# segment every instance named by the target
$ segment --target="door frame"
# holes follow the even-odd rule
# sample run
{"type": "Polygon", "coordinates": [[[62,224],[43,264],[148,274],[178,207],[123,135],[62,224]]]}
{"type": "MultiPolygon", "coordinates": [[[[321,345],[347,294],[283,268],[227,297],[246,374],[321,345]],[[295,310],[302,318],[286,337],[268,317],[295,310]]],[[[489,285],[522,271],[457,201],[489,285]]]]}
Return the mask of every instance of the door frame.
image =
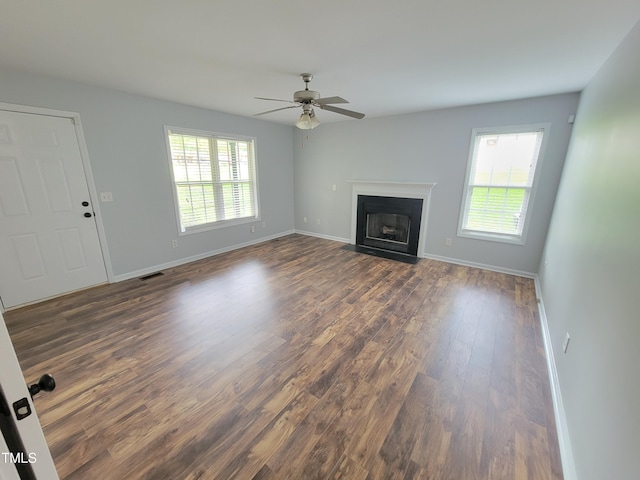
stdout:
{"type": "MultiPolygon", "coordinates": [[[[73,123],[77,139],[85,177],[87,184],[92,207],[95,213],[94,218],[96,224],[99,242],[102,254],[102,258],[109,283],[114,283],[114,276],[107,244],[105,231],[100,210],[99,196],[96,189],[89,159],[89,155],[80,118],[80,114],[76,112],[64,111],[59,110],[0,102],[0,110],[11,112],[65,118],[70,119],[73,123]]],[[[0,312],[5,312],[4,307],[0,301],[0,312]]]]}

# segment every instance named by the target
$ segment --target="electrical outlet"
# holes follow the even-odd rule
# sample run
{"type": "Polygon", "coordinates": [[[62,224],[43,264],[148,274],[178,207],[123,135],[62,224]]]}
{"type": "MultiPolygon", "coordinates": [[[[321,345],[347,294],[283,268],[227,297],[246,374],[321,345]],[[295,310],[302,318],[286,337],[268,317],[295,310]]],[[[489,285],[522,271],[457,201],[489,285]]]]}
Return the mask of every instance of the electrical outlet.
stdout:
{"type": "Polygon", "coordinates": [[[112,192],[100,192],[100,198],[102,202],[113,202],[113,199],[112,192]]]}
{"type": "Polygon", "coordinates": [[[452,238],[448,237],[445,240],[445,246],[449,246],[448,247],[452,246],[452,238]]]}
{"type": "Polygon", "coordinates": [[[332,191],[337,191],[337,186],[338,185],[334,184],[332,186],[332,191]]]}
{"type": "Polygon", "coordinates": [[[568,332],[567,331],[563,344],[563,353],[567,354],[567,351],[571,338],[568,332]]]}
{"type": "Polygon", "coordinates": [[[306,223],[308,222],[306,221],[308,221],[306,216],[304,217],[303,218],[303,222],[306,223]]]}
{"type": "Polygon", "coordinates": [[[251,233],[255,233],[256,230],[255,225],[251,225],[250,227],[250,231],[251,233]]]}
{"type": "Polygon", "coordinates": [[[321,223],[320,218],[317,218],[317,225],[320,225],[321,223]]]}
{"type": "Polygon", "coordinates": [[[173,239],[171,242],[172,248],[177,248],[178,244],[178,240],[177,239],[173,239]]]}

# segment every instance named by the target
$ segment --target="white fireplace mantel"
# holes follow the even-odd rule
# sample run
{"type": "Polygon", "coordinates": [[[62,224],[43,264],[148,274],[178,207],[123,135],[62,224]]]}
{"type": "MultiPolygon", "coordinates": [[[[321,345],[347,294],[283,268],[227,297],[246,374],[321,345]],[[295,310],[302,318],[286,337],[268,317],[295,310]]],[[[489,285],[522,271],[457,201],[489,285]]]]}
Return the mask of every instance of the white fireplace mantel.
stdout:
{"type": "Polygon", "coordinates": [[[436,184],[432,183],[400,182],[374,181],[348,180],[352,187],[352,210],[351,233],[350,239],[352,244],[356,244],[357,211],[358,195],[383,196],[406,198],[417,198],[423,200],[423,204],[418,249],[418,257],[424,257],[428,215],[431,191],[436,184]]]}

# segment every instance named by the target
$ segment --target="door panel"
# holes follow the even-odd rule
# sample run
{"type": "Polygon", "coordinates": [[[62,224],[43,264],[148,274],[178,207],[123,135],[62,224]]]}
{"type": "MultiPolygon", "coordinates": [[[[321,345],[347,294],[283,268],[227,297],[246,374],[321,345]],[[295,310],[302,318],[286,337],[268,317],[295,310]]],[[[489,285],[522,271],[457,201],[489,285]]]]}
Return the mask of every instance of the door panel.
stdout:
{"type": "Polygon", "coordinates": [[[65,212],[69,212],[73,210],[71,198],[70,197],[68,181],[62,160],[58,159],[52,160],[45,160],[39,159],[37,162],[38,170],[41,177],[46,195],[46,200],[51,211],[55,213],[65,212]]]}
{"type": "Polygon", "coordinates": [[[0,111],[0,262],[3,267],[0,273],[0,294],[5,308],[50,297],[105,282],[107,277],[75,128],[71,119],[50,116],[0,111]]]}
{"type": "Polygon", "coordinates": [[[62,252],[63,256],[62,258],[64,267],[67,272],[80,269],[87,268],[87,264],[82,245],[81,235],[79,229],[76,228],[70,229],[59,230],[56,232],[59,250],[62,252]]]}
{"type": "Polygon", "coordinates": [[[17,166],[17,159],[12,157],[0,157],[0,206],[3,216],[7,217],[12,216],[29,215],[29,210],[17,166]]]}
{"type": "Polygon", "coordinates": [[[15,235],[10,237],[12,247],[19,269],[20,278],[24,281],[29,280],[33,280],[46,277],[46,270],[42,259],[42,255],[37,236],[34,234],[25,234],[23,235],[15,235]]]}

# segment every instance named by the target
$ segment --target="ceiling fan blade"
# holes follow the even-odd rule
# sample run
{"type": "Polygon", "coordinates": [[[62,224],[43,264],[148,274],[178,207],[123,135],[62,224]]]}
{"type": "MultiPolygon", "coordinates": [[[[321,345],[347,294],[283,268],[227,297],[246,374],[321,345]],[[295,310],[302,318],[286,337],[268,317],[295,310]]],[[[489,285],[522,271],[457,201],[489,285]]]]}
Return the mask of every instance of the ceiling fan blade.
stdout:
{"type": "Polygon", "coordinates": [[[258,116],[275,112],[287,109],[296,108],[298,108],[298,105],[291,105],[293,106],[289,106],[271,110],[255,114],[252,116],[258,116]]]}
{"type": "Polygon", "coordinates": [[[366,115],[361,113],[336,107],[334,107],[329,105],[319,104],[319,108],[329,111],[352,117],[352,118],[361,119],[366,115]]]}
{"type": "Polygon", "coordinates": [[[340,97],[336,96],[332,97],[322,98],[320,98],[314,101],[318,104],[338,104],[349,103],[348,101],[340,97]]]}
{"type": "Polygon", "coordinates": [[[290,103],[295,103],[295,102],[288,100],[277,99],[261,97],[253,97],[256,99],[272,101],[276,101],[290,103]]]}

